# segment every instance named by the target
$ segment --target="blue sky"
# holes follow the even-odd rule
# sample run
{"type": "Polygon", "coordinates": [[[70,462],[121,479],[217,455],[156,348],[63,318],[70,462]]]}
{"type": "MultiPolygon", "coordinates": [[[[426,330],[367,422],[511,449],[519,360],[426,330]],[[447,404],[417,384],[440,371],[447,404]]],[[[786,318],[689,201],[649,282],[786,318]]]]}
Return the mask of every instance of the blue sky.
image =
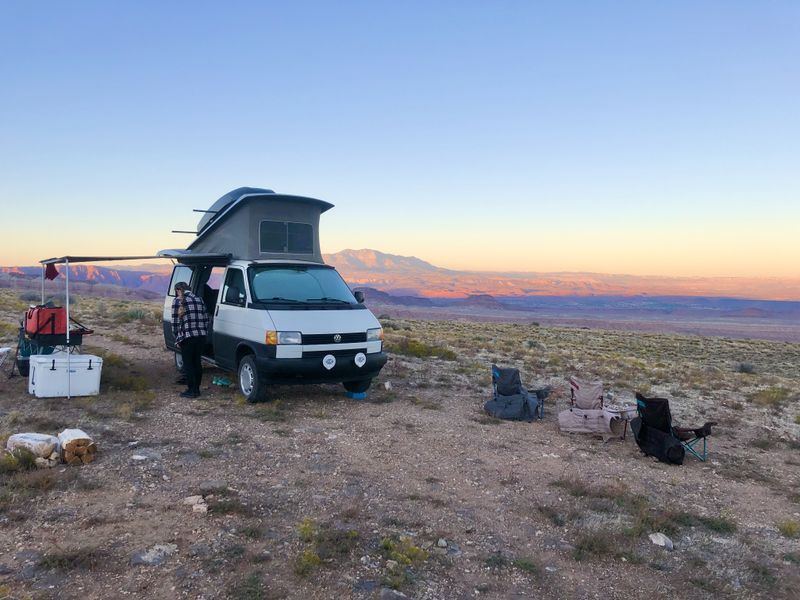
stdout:
{"type": "Polygon", "coordinates": [[[367,247],[417,257],[451,268],[533,271],[586,271],[666,275],[800,276],[800,4],[793,2],[226,2],[114,2],[34,3],[0,2],[0,142],[1,264],[28,264],[52,255],[88,253],[148,254],[158,249],[186,246],[188,239],[169,231],[194,228],[198,216],[190,209],[205,208],[230,189],[246,185],[323,198],[337,206],[322,218],[322,251],[367,247]]]}

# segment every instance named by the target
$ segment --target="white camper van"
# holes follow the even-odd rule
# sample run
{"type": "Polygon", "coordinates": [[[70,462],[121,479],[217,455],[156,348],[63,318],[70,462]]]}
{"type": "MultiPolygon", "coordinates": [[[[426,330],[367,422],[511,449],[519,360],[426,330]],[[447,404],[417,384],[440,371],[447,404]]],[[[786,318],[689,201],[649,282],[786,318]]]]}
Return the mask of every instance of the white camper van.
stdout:
{"type": "Polygon", "coordinates": [[[249,402],[263,401],[269,384],[341,382],[349,392],[365,392],[386,361],[381,324],[364,304],[362,293],[353,293],[335,269],[323,262],[319,247],[319,218],[332,204],[316,199],[278,194],[270,190],[255,188],[239,188],[220,198],[201,218],[195,239],[186,250],[162,250],[159,255],[177,260],[164,304],[163,320],[166,347],[175,351],[176,366],[182,366],[171,328],[171,312],[175,282],[187,282],[195,295],[204,298],[211,324],[204,355],[207,360],[224,369],[237,373],[239,388],[249,402]]]}

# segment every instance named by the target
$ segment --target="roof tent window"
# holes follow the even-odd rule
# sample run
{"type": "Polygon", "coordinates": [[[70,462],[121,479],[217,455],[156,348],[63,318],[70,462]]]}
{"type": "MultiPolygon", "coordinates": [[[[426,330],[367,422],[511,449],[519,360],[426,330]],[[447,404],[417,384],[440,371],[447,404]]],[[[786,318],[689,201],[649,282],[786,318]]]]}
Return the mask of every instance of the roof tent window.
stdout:
{"type": "Polygon", "coordinates": [[[260,221],[260,253],[280,253],[313,254],[314,250],[313,237],[313,227],[309,224],[272,221],[260,221]]]}
{"type": "Polygon", "coordinates": [[[287,223],[288,237],[288,244],[289,252],[294,253],[313,254],[313,230],[311,225],[299,223],[287,223]]]}

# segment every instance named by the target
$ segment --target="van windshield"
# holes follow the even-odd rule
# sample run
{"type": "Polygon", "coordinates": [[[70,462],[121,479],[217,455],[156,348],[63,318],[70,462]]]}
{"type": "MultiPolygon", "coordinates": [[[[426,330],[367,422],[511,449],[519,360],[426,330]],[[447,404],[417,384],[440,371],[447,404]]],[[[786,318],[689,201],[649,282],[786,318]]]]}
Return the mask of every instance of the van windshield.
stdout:
{"type": "Polygon", "coordinates": [[[249,272],[252,293],[256,302],[282,303],[337,304],[357,305],[357,302],[349,288],[337,271],[330,267],[301,265],[289,266],[269,266],[250,267],[249,272]]]}

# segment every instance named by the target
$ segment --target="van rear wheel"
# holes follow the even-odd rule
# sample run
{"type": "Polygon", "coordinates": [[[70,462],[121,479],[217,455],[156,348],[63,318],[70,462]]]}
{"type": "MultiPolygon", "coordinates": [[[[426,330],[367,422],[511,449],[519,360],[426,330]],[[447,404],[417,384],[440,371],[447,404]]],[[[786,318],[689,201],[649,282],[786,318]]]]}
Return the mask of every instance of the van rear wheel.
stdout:
{"type": "Polygon", "coordinates": [[[266,386],[262,378],[259,377],[254,356],[250,354],[243,357],[240,361],[238,367],[238,380],[240,390],[248,403],[254,403],[263,402],[266,398],[266,386]]]}
{"type": "Polygon", "coordinates": [[[346,391],[353,393],[362,393],[367,391],[371,385],[372,379],[368,379],[364,380],[343,382],[343,385],[346,391]]]}

